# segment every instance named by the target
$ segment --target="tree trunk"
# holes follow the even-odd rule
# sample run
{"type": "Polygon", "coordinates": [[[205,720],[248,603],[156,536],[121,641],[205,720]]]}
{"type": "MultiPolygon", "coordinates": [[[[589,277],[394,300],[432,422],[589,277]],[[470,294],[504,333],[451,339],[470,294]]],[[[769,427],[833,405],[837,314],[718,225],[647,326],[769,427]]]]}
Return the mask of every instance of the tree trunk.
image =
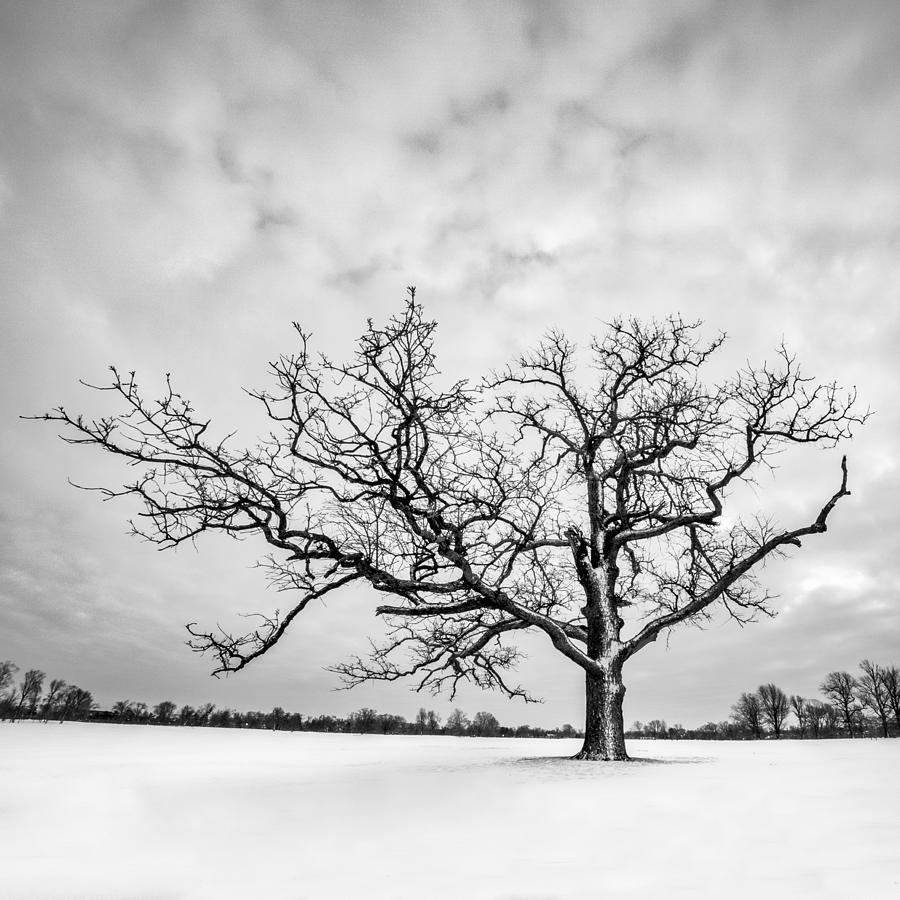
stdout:
{"type": "Polygon", "coordinates": [[[623,711],[623,701],[625,690],[621,676],[621,663],[612,663],[605,676],[596,676],[589,673],[585,674],[586,696],[585,737],[583,747],[573,759],[617,761],[628,760],[625,745],[623,711]]]}

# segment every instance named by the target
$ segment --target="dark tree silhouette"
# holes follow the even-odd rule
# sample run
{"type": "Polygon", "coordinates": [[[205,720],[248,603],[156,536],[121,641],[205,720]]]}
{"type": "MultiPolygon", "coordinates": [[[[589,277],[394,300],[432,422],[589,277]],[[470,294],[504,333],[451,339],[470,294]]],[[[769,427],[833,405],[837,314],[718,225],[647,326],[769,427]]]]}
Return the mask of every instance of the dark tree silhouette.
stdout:
{"type": "Polygon", "coordinates": [[[891,712],[891,702],[884,676],[884,670],[877,664],[865,659],[859,664],[863,674],[858,681],[858,694],[860,702],[877,715],[882,729],[883,736],[888,737],[891,712]]]}
{"type": "Polygon", "coordinates": [[[807,719],[811,734],[813,738],[819,739],[822,729],[828,725],[829,712],[833,709],[828,705],[816,700],[808,700],[806,703],[806,711],[807,719]]]}
{"type": "Polygon", "coordinates": [[[790,711],[789,699],[782,690],[771,682],[760,686],[757,692],[763,718],[771,727],[776,739],[780,738],[783,725],[790,711]]]}
{"type": "Polygon", "coordinates": [[[395,714],[384,713],[377,715],[377,722],[378,730],[383,734],[395,734],[402,731],[406,725],[406,721],[404,717],[395,714]]]}
{"type": "Polygon", "coordinates": [[[67,686],[64,679],[52,679],[43,701],[41,714],[44,719],[47,719],[57,711],[63,700],[67,686]]]}
{"type": "Polygon", "coordinates": [[[850,674],[843,671],[836,671],[828,674],[820,687],[821,691],[840,715],[850,738],[854,737],[854,723],[858,715],[859,710],[857,699],[858,681],[850,674]]]}
{"type": "Polygon", "coordinates": [[[208,725],[212,715],[216,707],[215,704],[208,702],[197,708],[194,714],[194,718],[197,724],[203,726],[208,725]]]}
{"type": "Polygon", "coordinates": [[[900,730],[900,670],[896,665],[882,668],[881,677],[889,703],[894,714],[896,727],[900,730]]]}
{"type": "Polygon", "coordinates": [[[24,709],[33,714],[39,701],[46,673],[37,669],[31,669],[26,672],[18,690],[16,703],[13,713],[13,719],[18,718],[24,709]]]}
{"type": "Polygon", "coordinates": [[[809,720],[809,702],[801,696],[797,695],[791,695],[790,700],[790,709],[794,714],[797,721],[800,738],[804,738],[809,720]]]}
{"type": "Polygon", "coordinates": [[[418,710],[415,722],[416,733],[423,734],[427,732],[434,733],[438,730],[440,723],[440,716],[437,715],[434,710],[427,710],[423,707],[418,710]]]}
{"type": "Polygon", "coordinates": [[[492,713],[484,711],[480,711],[475,714],[470,727],[471,733],[476,736],[483,737],[490,737],[498,735],[501,727],[499,722],[492,713]]]}
{"type": "Polygon", "coordinates": [[[59,721],[63,722],[67,719],[83,719],[87,718],[96,705],[90,691],[81,688],[76,685],[70,685],[64,692],[59,708],[59,721]]]}
{"type": "Polygon", "coordinates": [[[427,716],[427,728],[430,733],[436,733],[440,727],[441,717],[433,710],[429,710],[427,716]]]}
{"type": "Polygon", "coordinates": [[[757,694],[744,692],[732,708],[732,714],[735,721],[743,730],[748,731],[758,740],[762,735],[762,709],[760,699],[757,694]]]}
{"type": "Polygon", "coordinates": [[[647,723],[644,730],[644,734],[650,737],[657,738],[665,738],[668,728],[665,720],[654,719],[647,723]]]}
{"type": "Polygon", "coordinates": [[[350,720],[352,729],[361,733],[369,733],[375,730],[377,723],[378,715],[376,710],[368,707],[364,707],[351,715],[350,720]]]}
{"type": "Polygon", "coordinates": [[[471,723],[466,714],[461,710],[456,707],[447,719],[445,729],[448,734],[461,735],[465,733],[469,727],[471,723]]]}
{"type": "Polygon", "coordinates": [[[19,668],[10,660],[0,661],[0,696],[11,687],[14,685],[15,674],[19,668]]]}
{"type": "Polygon", "coordinates": [[[265,564],[276,588],[297,592],[288,612],[260,615],[249,632],[207,631],[190,624],[193,650],[214,655],[217,673],[235,672],[271,649],[309,603],[359,581],[394,599],[375,610],[389,625],[388,640],[371,654],[336,667],[349,687],[371,679],[413,678],[417,689],[454,690],[462,679],[530,700],[526,690],[505,680],[520,655],[508,639],[526,628],[543,632],[554,648],[585,672],[586,720],[582,759],[626,759],[622,713],[624,663],[671,628],[709,616],[715,604],[743,622],[769,609],[753,573],[760,564],[824,530],[832,509],[848,492],[846,458],[836,489],[806,524],[782,529],[764,518],[723,520],[724,503],[734,488],[768,467],[787,444],[836,444],[867,416],[854,411],[855,395],[802,377],[795,360],[782,346],[774,364],[747,368],[715,387],[702,383],[699,372],[725,340],[701,341],[697,324],[671,318],[661,321],[614,320],[605,336],[591,341],[583,367],[566,337],[552,332],[535,350],[479,384],[445,381],[435,366],[434,323],[427,321],[411,287],[406,308],[382,328],[370,323],[348,364],[311,354],[308,335],[298,326],[299,348],[271,364],[275,388],[254,393],[272,420],[274,432],[254,449],[235,449],[230,438],[213,438],[210,424],[167,382],[159,400],[148,400],[131,374],[112,369],[111,383],[98,387],[123,409],[95,420],[59,408],[41,418],[64,425],[69,443],[95,445],[133,464],[142,474],[121,490],[101,489],[105,497],[133,495],[144,503],[133,531],[166,549],[208,532],[259,536],[273,551],[265,564]]]}
{"type": "Polygon", "coordinates": [[[177,708],[174,702],[166,700],[162,701],[153,708],[153,714],[159,724],[168,724],[173,721],[175,713],[177,708]]]}
{"type": "Polygon", "coordinates": [[[111,710],[118,719],[125,721],[131,721],[134,716],[134,705],[132,701],[127,699],[115,701],[111,710]]]}

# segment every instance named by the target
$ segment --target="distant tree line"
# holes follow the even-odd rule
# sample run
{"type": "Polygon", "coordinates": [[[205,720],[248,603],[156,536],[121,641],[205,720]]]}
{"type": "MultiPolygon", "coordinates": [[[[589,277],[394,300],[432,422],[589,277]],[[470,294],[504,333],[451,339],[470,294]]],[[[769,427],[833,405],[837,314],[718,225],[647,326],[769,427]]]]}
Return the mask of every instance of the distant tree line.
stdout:
{"type": "Polygon", "coordinates": [[[72,720],[153,725],[264,729],[268,730],[386,734],[434,734],[485,737],[584,737],[570,723],[551,730],[525,724],[514,728],[501,725],[492,712],[480,711],[471,719],[461,709],[454,709],[445,722],[435,711],[420,708],[413,723],[399,715],[384,713],[365,707],[345,717],[327,715],[307,716],[275,706],[270,712],[218,709],[212,702],[195,707],[164,700],[151,707],[147,703],[125,699],[116,701],[109,710],[99,709],[90,692],[59,679],[52,680],[44,693],[45,673],[36,669],[28,670],[20,683],[16,683],[17,666],[10,661],[0,661],[0,719],[72,720]]]}
{"type": "Polygon", "coordinates": [[[900,669],[896,665],[884,666],[866,659],[859,664],[859,677],[844,671],[829,672],[819,687],[823,699],[788,695],[774,683],[762,684],[755,692],[743,692],[733,706],[730,720],[711,722],[690,731],[679,724],[669,728],[664,720],[654,720],[646,724],[636,721],[628,733],[629,737],[720,740],[779,738],[886,737],[900,735],[900,669]]]}
{"type": "Polygon", "coordinates": [[[9,660],[0,661],[0,719],[16,720],[22,718],[57,719],[61,722],[67,720],[87,720],[96,706],[91,692],[74,685],[70,685],[61,679],[52,679],[44,691],[46,676],[40,669],[31,669],[25,672],[21,681],[17,684],[15,678],[19,668],[9,660]]]}
{"type": "MultiPolygon", "coordinates": [[[[15,721],[19,719],[90,721],[171,726],[246,728],[289,731],[470,736],[576,738],[584,735],[569,723],[553,730],[529,725],[503,726],[491,712],[479,711],[471,718],[457,707],[445,720],[433,710],[420,708],[414,720],[364,707],[344,717],[328,715],[307,716],[275,706],[270,712],[218,709],[212,702],[195,707],[164,700],[151,707],[142,701],[118,700],[107,710],[99,709],[90,691],[54,678],[47,685],[45,672],[30,668],[17,683],[18,667],[9,660],[0,662],[0,719],[15,721]]],[[[661,719],[635,723],[626,735],[631,738],[725,740],[776,738],[820,738],[900,735],[900,667],[884,666],[866,659],[859,664],[859,677],[843,671],[830,672],[819,687],[824,699],[788,695],[774,683],[762,684],[756,691],[742,693],[732,708],[731,718],[689,729],[679,724],[671,726],[661,719]]]]}

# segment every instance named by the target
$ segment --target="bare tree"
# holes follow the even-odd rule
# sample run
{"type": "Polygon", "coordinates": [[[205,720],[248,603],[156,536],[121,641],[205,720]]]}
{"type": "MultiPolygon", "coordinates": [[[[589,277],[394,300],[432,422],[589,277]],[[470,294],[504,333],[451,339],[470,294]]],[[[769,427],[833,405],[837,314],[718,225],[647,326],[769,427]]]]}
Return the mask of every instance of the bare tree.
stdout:
{"type": "Polygon", "coordinates": [[[889,702],[894,714],[896,727],[900,730],[900,669],[896,666],[883,667],[881,674],[882,682],[885,689],[889,702]]]}
{"type": "Polygon", "coordinates": [[[198,725],[205,726],[209,724],[212,715],[216,707],[215,704],[207,702],[196,709],[194,716],[195,721],[198,725]]]}
{"type": "Polygon", "coordinates": [[[19,668],[10,660],[4,660],[0,662],[0,718],[4,718],[8,716],[12,717],[13,713],[15,691],[9,689],[14,687],[15,681],[15,675],[19,668]]]}
{"type": "Polygon", "coordinates": [[[488,737],[497,736],[500,732],[501,727],[499,721],[491,712],[480,711],[476,713],[470,726],[472,734],[477,736],[488,737]]]}
{"type": "Polygon", "coordinates": [[[757,692],[759,698],[762,715],[764,719],[771,727],[776,739],[780,738],[783,725],[790,711],[789,699],[782,690],[771,682],[760,686],[757,692]]]}
{"type": "Polygon", "coordinates": [[[4,718],[8,716],[12,717],[13,713],[15,693],[14,687],[15,681],[15,675],[19,668],[10,660],[2,660],[0,663],[0,718],[4,718]]]}
{"type": "Polygon", "coordinates": [[[10,660],[0,661],[0,694],[8,690],[14,684],[15,674],[19,668],[10,660]]]}
{"type": "Polygon", "coordinates": [[[706,618],[718,606],[742,622],[771,611],[754,574],[761,563],[826,530],[829,514],[848,490],[845,458],[836,489],[806,524],[782,529],[766,518],[724,520],[724,504],[738,484],[750,482],[788,445],[835,445],[867,416],[854,411],[855,395],[805,377],[783,346],[772,364],[748,367],[718,386],[706,386],[698,374],[725,340],[701,341],[697,322],[614,320],[605,336],[591,342],[584,367],[566,337],[553,332],[531,353],[478,384],[443,380],[433,354],[434,323],[427,321],[411,287],[406,308],[382,328],[370,323],[348,364],[311,354],[308,335],[298,326],[299,350],[272,363],[273,390],[253,392],[273,422],[273,433],[254,449],[235,449],[167,382],[159,400],[147,400],[134,378],[113,368],[111,382],[97,388],[122,405],[121,411],[94,420],[59,408],[39,418],[63,424],[69,443],[94,445],[128,461],[143,473],[120,490],[101,489],[106,498],[132,494],[144,504],[132,530],[163,548],[175,547],[206,532],[259,536],[272,551],[265,564],[276,588],[298,592],[288,612],[260,615],[250,632],[206,631],[191,623],[192,648],[216,658],[215,673],[235,672],[271,649],[310,602],[359,581],[395,599],[375,610],[389,625],[388,639],[370,655],[335,667],[347,684],[412,677],[417,689],[454,691],[463,679],[530,700],[528,692],[505,679],[521,655],[508,639],[524,629],[536,629],[585,674],[586,724],[581,758],[625,759],[622,667],[635,654],[677,625],[706,618]]]}
{"type": "Polygon", "coordinates": [[[84,719],[88,718],[95,705],[91,692],[71,684],[65,691],[59,708],[60,724],[68,718],[79,719],[84,719]]]}
{"type": "Polygon", "coordinates": [[[854,723],[858,715],[859,708],[857,702],[858,681],[850,674],[843,671],[836,671],[828,674],[820,689],[837,711],[843,720],[844,725],[850,738],[854,737],[854,723]]]}
{"type": "Polygon", "coordinates": [[[808,701],[801,696],[793,694],[790,698],[790,707],[794,714],[797,720],[798,728],[801,739],[805,737],[805,735],[810,716],[809,705],[808,701]]]}
{"type": "Polygon", "coordinates": [[[364,707],[359,710],[350,716],[350,723],[352,729],[361,733],[368,733],[373,732],[377,723],[378,715],[375,709],[364,707]]]}
{"type": "Polygon", "coordinates": [[[884,677],[884,670],[877,664],[865,659],[859,665],[863,673],[858,682],[858,696],[862,704],[872,710],[878,717],[884,737],[888,737],[891,711],[891,702],[884,677]]]}
{"type": "Polygon", "coordinates": [[[822,729],[827,726],[829,713],[833,709],[828,705],[816,700],[808,700],[806,704],[807,718],[811,734],[814,739],[819,739],[822,729]]]}
{"type": "Polygon", "coordinates": [[[62,679],[52,679],[49,687],[43,701],[41,714],[42,718],[47,719],[56,712],[64,697],[67,686],[66,682],[62,679]]]}
{"type": "Polygon", "coordinates": [[[750,732],[755,739],[759,739],[762,735],[762,709],[759,697],[755,694],[744,692],[732,708],[732,716],[736,723],[744,730],[750,732]]]}
{"type": "Polygon", "coordinates": [[[115,701],[112,707],[112,711],[117,718],[123,721],[130,721],[134,716],[134,704],[129,699],[115,701]]]}
{"type": "Polygon", "coordinates": [[[826,731],[830,734],[834,734],[840,731],[841,725],[841,712],[834,704],[829,702],[824,704],[824,726],[826,731]]]}
{"type": "Polygon", "coordinates": [[[456,708],[448,717],[445,728],[447,733],[455,735],[461,735],[465,733],[471,724],[467,715],[460,709],[456,708]]]}
{"type": "Polygon", "coordinates": [[[427,731],[434,734],[440,727],[440,717],[432,710],[426,711],[423,707],[419,709],[415,722],[416,729],[419,734],[423,734],[427,731]]]}
{"type": "Polygon", "coordinates": [[[406,723],[405,717],[394,714],[383,713],[378,715],[377,720],[378,727],[382,734],[395,734],[402,731],[406,723]]]}
{"type": "MultiPolygon", "coordinates": [[[[226,708],[217,710],[211,715],[209,724],[214,727],[240,727],[240,714],[226,708]]],[[[285,721],[290,722],[289,718],[285,716],[285,721]]]]}
{"type": "Polygon", "coordinates": [[[731,740],[738,739],[741,735],[741,728],[734,720],[730,719],[728,720],[720,721],[717,725],[717,731],[724,739],[731,740]]]}
{"type": "Polygon", "coordinates": [[[644,730],[644,734],[649,737],[657,739],[666,737],[668,729],[667,723],[663,720],[653,719],[647,723],[644,730]]]}
{"type": "Polygon", "coordinates": [[[175,703],[171,701],[162,701],[154,707],[153,712],[158,723],[165,725],[170,723],[173,719],[177,708],[175,703]]]}
{"type": "Polygon", "coordinates": [[[33,715],[40,698],[45,675],[43,671],[36,669],[26,671],[17,693],[17,699],[13,715],[14,720],[20,716],[23,709],[27,710],[33,715]]]}

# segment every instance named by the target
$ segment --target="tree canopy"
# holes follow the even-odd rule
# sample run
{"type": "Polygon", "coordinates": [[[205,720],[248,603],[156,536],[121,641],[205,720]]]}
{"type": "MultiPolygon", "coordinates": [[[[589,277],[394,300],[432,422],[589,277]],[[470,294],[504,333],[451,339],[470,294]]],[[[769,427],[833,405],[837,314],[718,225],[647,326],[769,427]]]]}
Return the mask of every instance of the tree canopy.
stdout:
{"type": "Polygon", "coordinates": [[[357,582],[391,599],[374,609],[389,625],[388,641],[335,667],[350,686],[369,679],[413,678],[416,688],[454,691],[462,679],[530,700],[527,690],[507,679],[519,656],[514,633],[535,628],[586,674],[589,709],[595,688],[596,728],[618,716],[616,747],[595,752],[622,758],[621,665],[674,625],[706,615],[714,603],[742,622],[769,610],[770,597],[757,581],[755,566],[823,531],[837,501],[849,494],[846,457],[831,493],[805,523],[784,528],[764,517],[723,519],[724,505],[736,485],[751,481],[787,444],[837,445],[868,415],[856,410],[856,393],[805,377],[785,347],[777,349],[774,363],[744,368],[716,386],[703,383],[700,370],[723,345],[724,335],[703,340],[698,322],[616,320],[580,354],[563,334],[551,331],[537,348],[477,382],[444,378],[435,361],[434,329],[410,287],[407,303],[384,327],[370,322],[347,363],[312,352],[310,336],[296,322],[297,349],[270,364],[271,387],[253,393],[271,419],[272,432],[252,449],[209,438],[210,425],[168,380],[160,399],[147,400],[132,374],[113,368],[111,383],[97,387],[122,403],[122,411],[95,420],[58,408],[42,418],[63,423],[69,443],[96,445],[135,464],[142,474],[121,489],[101,489],[106,497],[136,496],[143,508],[132,524],[134,532],[166,549],[210,532],[259,535],[271,549],[265,565],[275,587],[295,594],[286,612],[256,613],[251,629],[241,634],[189,625],[193,650],[213,656],[216,674],[237,671],[272,648],[309,603],[357,582]]]}

